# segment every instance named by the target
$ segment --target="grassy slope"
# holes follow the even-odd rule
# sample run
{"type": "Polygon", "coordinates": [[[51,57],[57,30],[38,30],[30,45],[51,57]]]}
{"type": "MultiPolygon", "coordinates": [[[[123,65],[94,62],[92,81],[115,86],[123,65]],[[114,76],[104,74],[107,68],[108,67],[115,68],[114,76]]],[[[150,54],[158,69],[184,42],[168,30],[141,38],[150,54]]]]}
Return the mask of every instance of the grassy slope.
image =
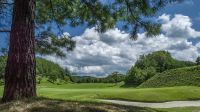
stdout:
{"type": "Polygon", "coordinates": [[[163,87],[180,86],[200,86],[200,66],[193,66],[194,67],[177,68],[179,69],[168,70],[162,73],[158,74],[154,76],[150,79],[145,82],[138,87],[150,87],[148,88],[157,87],[163,87]]]}

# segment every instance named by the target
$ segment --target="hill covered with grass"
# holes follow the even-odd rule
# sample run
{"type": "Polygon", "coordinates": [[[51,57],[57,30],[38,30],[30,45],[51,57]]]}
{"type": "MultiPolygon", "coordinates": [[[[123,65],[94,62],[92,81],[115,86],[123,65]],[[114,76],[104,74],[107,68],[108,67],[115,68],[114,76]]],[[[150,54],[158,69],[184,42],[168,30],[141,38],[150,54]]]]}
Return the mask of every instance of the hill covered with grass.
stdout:
{"type": "Polygon", "coordinates": [[[139,59],[136,61],[135,65],[131,67],[127,73],[127,77],[125,79],[125,84],[131,86],[137,86],[149,79],[158,73],[161,73],[167,70],[179,68],[193,66],[197,65],[196,64],[196,63],[188,61],[184,61],[178,60],[173,58],[169,52],[165,51],[158,51],[145,55],[141,55],[139,59]]]}
{"type": "Polygon", "coordinates": [[[145,82],[140,85],[139,87],[145,87],[143,88],[149,87],[147,88],[158,87],[163,87],[180,86],[200,86],[200,66],[194,66],[192,67],[187,67],[174,69],[165,71],[161,73],[159,73],[154,76],[145,82]]]}

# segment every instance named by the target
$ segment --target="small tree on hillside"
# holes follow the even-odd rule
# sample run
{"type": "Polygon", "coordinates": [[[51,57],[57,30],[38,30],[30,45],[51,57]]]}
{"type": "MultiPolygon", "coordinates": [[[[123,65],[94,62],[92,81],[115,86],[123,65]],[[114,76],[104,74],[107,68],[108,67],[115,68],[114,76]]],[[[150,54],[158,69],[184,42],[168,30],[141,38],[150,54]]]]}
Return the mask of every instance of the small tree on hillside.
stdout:
{"type": "Polygon", "coordinates": [[[198,56],[196,60],[196,64],[199,65],[200,65],[200,56],[198,56]]]}

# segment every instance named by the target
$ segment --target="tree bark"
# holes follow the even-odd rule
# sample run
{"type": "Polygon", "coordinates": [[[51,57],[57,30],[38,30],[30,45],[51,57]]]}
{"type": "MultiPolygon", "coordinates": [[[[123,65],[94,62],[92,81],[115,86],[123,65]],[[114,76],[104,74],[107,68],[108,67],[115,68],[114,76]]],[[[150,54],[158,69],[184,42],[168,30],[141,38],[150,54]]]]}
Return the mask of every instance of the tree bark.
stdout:
{"type": "Polygon", "coordinates": [[[8,54],[8,58],[5,73],[5,82],[3,98],[2,100],[5,102],[18,99],[34,97],[36,96],[36,84],[35,73],[36,75],[35,69],[36,65],[35,64],[35,54],[34,47],[35,41],[34,37],[35,29],[34,20],[35,4],[35,0],[14,0],[13,14],[11,30],[10,37],[10,45],[8,54]]]}

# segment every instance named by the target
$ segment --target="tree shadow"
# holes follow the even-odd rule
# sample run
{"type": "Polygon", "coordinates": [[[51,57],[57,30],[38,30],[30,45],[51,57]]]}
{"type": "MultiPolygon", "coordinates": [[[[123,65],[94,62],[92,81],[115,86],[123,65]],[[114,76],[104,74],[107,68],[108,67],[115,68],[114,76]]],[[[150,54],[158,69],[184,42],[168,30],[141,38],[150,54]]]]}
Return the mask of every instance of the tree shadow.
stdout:
{"type": "Polygon", "coordinates": [[[36,98],[32,99],[25,99],[20,101],[16,101],[5,103],[0,103],[0,112],[161,112],[153,109],[147,108],[131,107],[118,105],[110,104],[95,103],[83,102],[77,102],[69,101],[59,100],[44,98],[36,98]]]}
{"type": "Polygon", "coordinates": [[[119,87],[126,88],[137,88],[139,86],[128,84],[124,84],[119,87]]]}

